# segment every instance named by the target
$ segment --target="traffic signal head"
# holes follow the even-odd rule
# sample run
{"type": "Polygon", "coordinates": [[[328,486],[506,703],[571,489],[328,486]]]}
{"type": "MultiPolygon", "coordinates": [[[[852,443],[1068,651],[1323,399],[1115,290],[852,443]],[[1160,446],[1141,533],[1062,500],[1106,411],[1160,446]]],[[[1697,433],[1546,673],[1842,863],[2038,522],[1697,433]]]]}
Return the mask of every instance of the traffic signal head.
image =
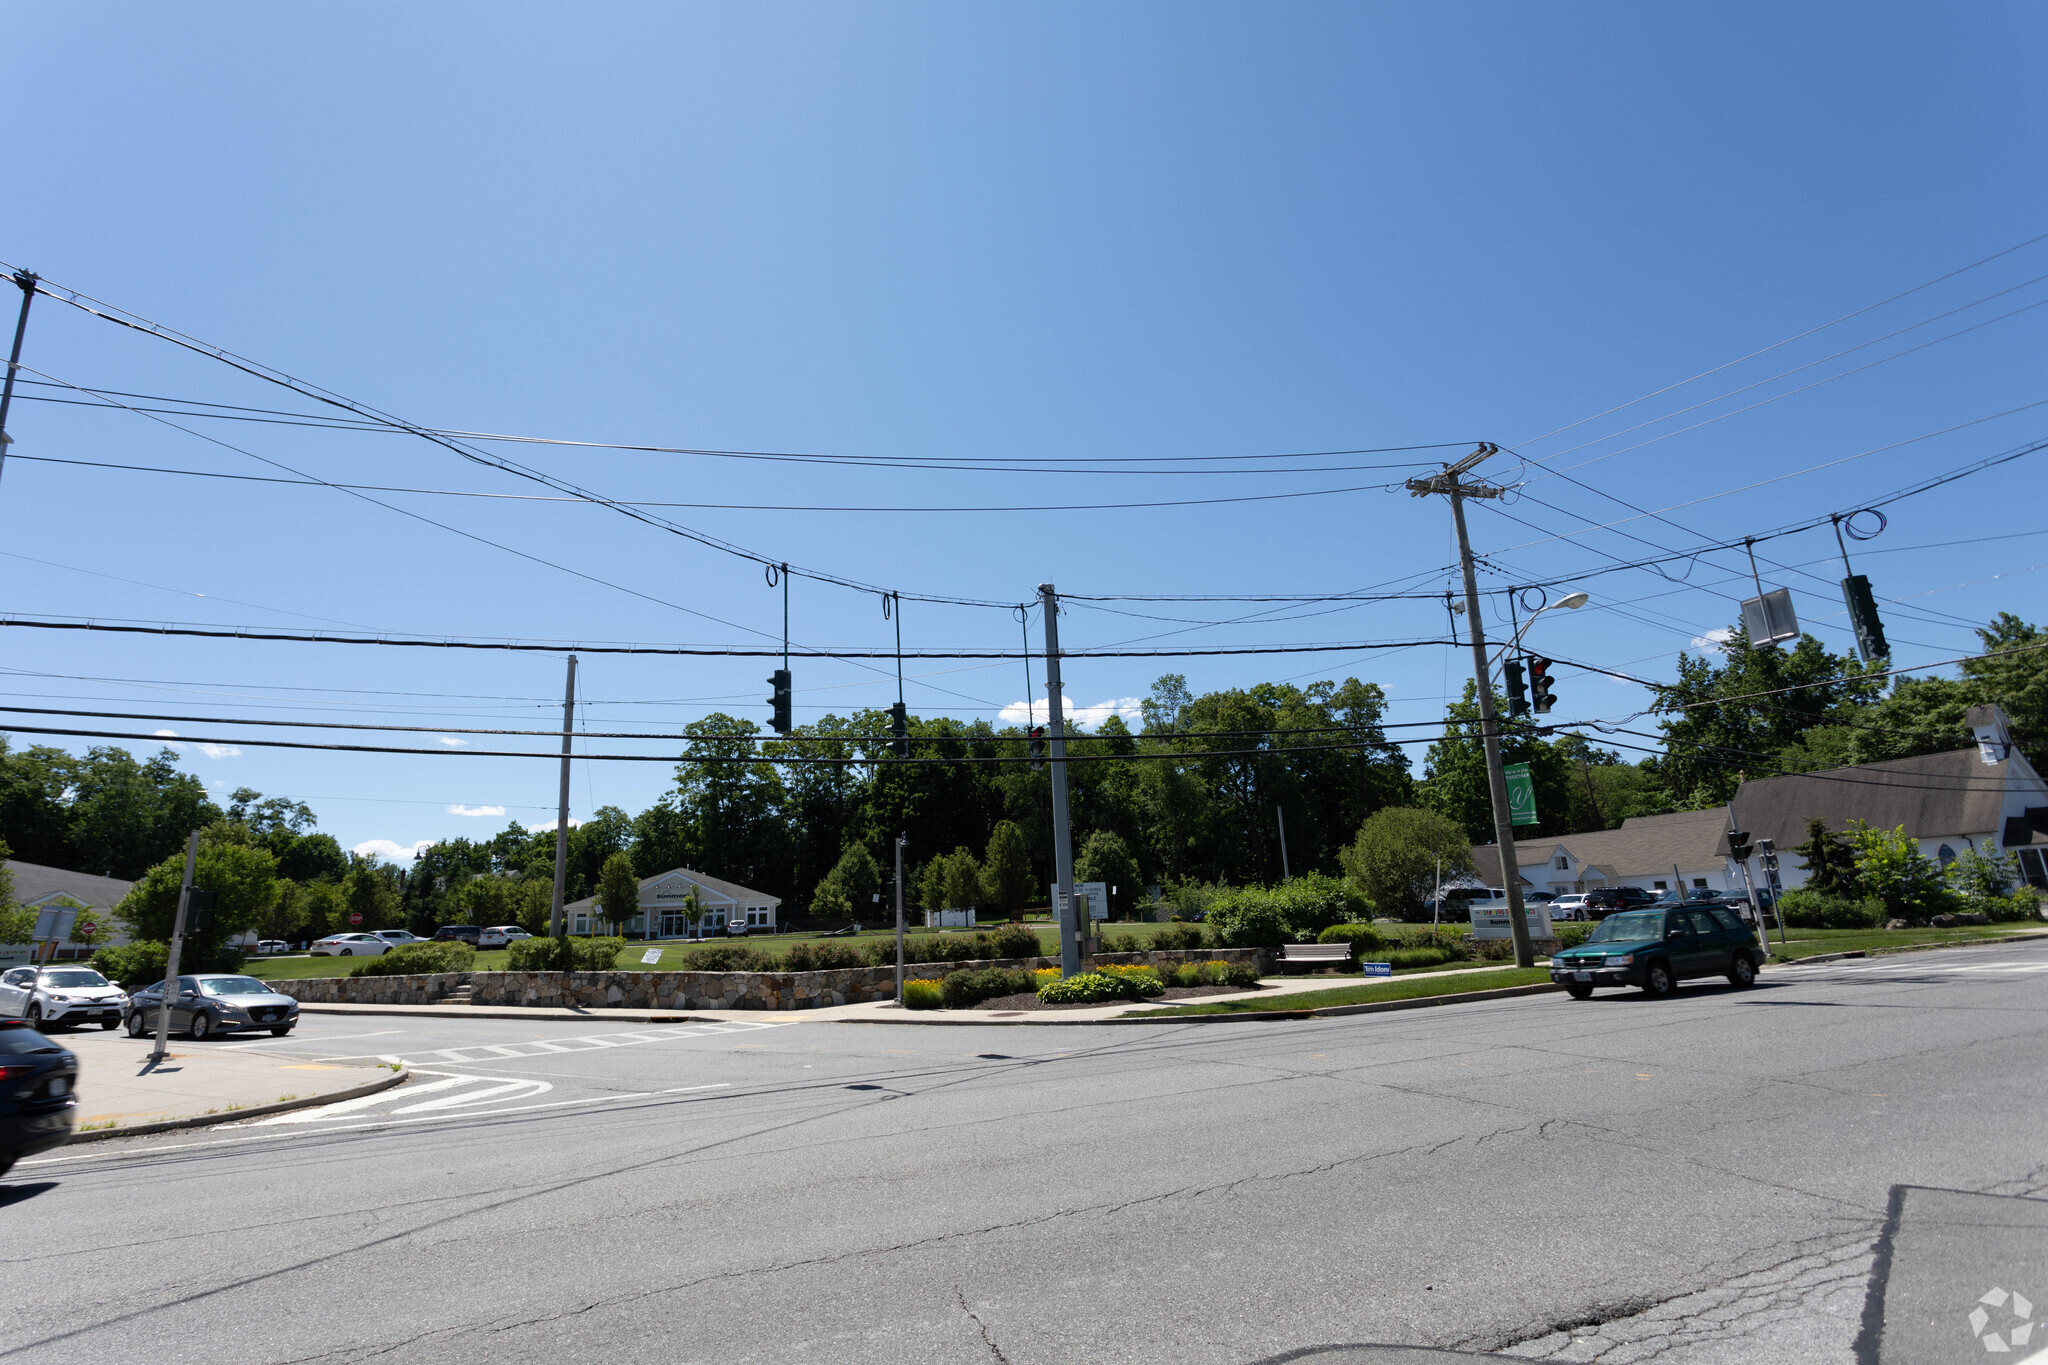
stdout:
{"type": "Polygon", "coordinates": [[[1766,838],[1756,840],[1755,847],[1760,859],[1761,868],[1768,872],[1776,872],[1779,867],[1779,861],[1773,840],[1766,838]]]}
{"type": "Polygon", "coordinates": [[[1034,725],[1028,729],[1030,765],[1033,770],[1042,769],[1045,755],[1045,728],[1041,725],[1034,725]]]}
{"type": "Polygon", "coordinates": [[[905,703],[899,701],[890,707],[892,743],[892,749],[896,757],[905,758],[909,757],[909,745],[907,723],[907,712],[905,703]]]}
{"type": "Polygon", "coordinates": [[[768,677],[773,691],[768,700],[772,708],[771,727],[779,733],[788,734],[792,729],[791,674],[789,669],[777,669],[768,677]]]}
{"type": "Polygon", "coordinates": [[[1734,861],[1745,862],[1752,856],[1754,850],[1749,833],[1738,829],[1729,831],[1726,836],[1727,855],[1734,861]]]}
{"type": "Polygon", "coordinates": [[[1552,709],[1555,699],[1553,693],[1552,660],[1538,657],[1530,660],[1528,668],[1532,694],[1533,710],[1538,714],[1546,714],[1552,709]]]}
{"type": "Polygon", "coordinates": [[[216,892],[195,887],[189,890],[187,898],[185,932],[190,933],[202,933],[213,927],[216,892]]]}
{"type": "Polygon", "coordinates": [[[1511,659],[1503,666],[1508,704],[1508,714],[1510,718],[1517,718],[1528,714],[1529,707],[1523,665],[1517,660],[1511,659]]]}

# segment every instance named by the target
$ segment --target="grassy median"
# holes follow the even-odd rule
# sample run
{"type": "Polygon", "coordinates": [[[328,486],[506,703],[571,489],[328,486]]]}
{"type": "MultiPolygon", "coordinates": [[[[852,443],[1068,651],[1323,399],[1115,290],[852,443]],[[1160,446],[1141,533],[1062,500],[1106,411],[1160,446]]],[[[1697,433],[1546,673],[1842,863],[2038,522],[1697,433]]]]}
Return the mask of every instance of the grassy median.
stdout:
{"type": "Polygon", "coordinates": [[[1507,968],[1450,976],[1420,974],[1396,980],[1279,996],[1264,993],[1190,1006],[1142,1011],[1125,1017],[1176,1017],[1188,1015],[1239,1014],[1280,1010],[1310,1010],[1346,1005],[1457,994],[1549,982],[1548,968],[1507,968]]]}

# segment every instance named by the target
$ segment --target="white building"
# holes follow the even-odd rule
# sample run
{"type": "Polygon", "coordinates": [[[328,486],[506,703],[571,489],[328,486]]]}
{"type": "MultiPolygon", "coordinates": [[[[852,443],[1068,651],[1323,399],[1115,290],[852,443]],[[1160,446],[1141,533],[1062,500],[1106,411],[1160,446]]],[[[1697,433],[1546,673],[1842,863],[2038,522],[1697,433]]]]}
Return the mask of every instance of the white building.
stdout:
{"type": "MultiPolygon", "coordinates": [[[[639,913],[617,926],[621,932],[639,937],[675,938],[724,934],[729,924],[744,924],[750,932],[775,932],[780,902],[779,898],[680,867],[639,881],[639,913]],[[703,915],[692,930],[683,911],[693,893],[703,915]]],[[[594,896],[564,905],[568,931],[578,936],[595,931],[604,922],[611,922],[596,905],[594,896]]]]}
{"type": "MultiPolygon", "coordinates": [[[[1515,857],[1524,890],[1568,894],[1629,885],[1655,893],[1671,889],[1675,881],[1683,890],[1708,889],[1724,892],[1742,891],[1741,871],[1726,856],[1727,813],[1720,809],[1629,819],[1618,829],[1516,842],[1515,857]]],[[[1486,846],[1472,850],[1479,875],[1489,886],[1502,887],[1497,847],[1486,846]]]]}
{"type": "Polygon", "coordinates": [[[0,967],[29,961],[32,951],[45,959],[85,957],[92,949],[69,938],[80,914],[89,911],[89,918],[98,923],[103,931],[93,947],[117,946],[129,942],[128,934],[110,913],[135,885],[130,881],[11,860],[6,865],[11,875],[18,906],[37,912],[36,943],[15,945],[0,944],[0,967]]]}

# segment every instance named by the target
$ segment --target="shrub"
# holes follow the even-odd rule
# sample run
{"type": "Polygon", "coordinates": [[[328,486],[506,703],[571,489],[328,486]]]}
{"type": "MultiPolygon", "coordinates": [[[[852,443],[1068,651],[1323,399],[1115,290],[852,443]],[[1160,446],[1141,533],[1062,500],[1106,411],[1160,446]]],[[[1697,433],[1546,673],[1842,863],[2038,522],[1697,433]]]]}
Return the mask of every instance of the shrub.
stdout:
{"type": "Polygon", "coordinates": [[[942,1002],[942,988],[940,983],[927,979],[915,979],[904,982],[903,1006],[909,1009],[935,1009],[940,1007],[942,1002]]]}
{"type": "Polygon", "coordinates": [[[684,970],[708,972],[754,972],[780,970],[784,961],[776,955],[751,948],[743,944],[718,944],[689,950],[683,954],[681,961],[684,970]]]}
{"type": "Polygon", "coordinates": [[[988,999],[1029,992],[1036,988],[1035,974],[1030,971],[993,969],[974,971],[955,971],[944,978],[941,989],[943,1003],[948,1008],[970,1008],[988,999]]]}
{"type": "Polygon", "coordinates": [[[1204,984],[1200,964],[1184,963],[1172,967],[1169,976],[1169,985],[1182,988],[1195,987],[1204,984]]]}
{"type": "Polygon", "coordinates": [[[1101,936],[1101,950],[1105,953],[1122,954],[1145,952],[1145,946],[1136,936],[1105,931],[1101,936]]]}
{"type": "Polygon", "coordinates": [[[1593,926],[1587,923],[1562,922],[1553,924],[1553,930],[1557,937],[1561,948],[1577,947],[1587,941],[1593,926]]]}
{"type": "Polygon", "coordinates": [[[1007,923],[999,926],[988,935],[993,955],[998,958],[1009,959],[1039,957],[1042,952],[1042,946],[1037,932],[1021,923],[1007,923]]]}
{"type": "Polygon", "coordinates": [[[348,974],[353,977],[465,972],[472,970],[476,949],[468,943],[457,941],[432,941],[399,945],[376,957],[365,960],[348,974]]]}
{"type": "Polygon", "coordinates": [[[1130,978],[1099,972],[1089,972],[1049,982],[1038,989],[1039,1000],[1049,1004],[1094,1004],[1122,1000],[1136,1000],[1141,998],[1139,985],[1130,978]]]}
{"type": "Polygon", "coordinates": [[[1256,964],[1248,962],[1233,962],[1220,964],[1224,967],[1222,984],[1231,986],[1247,988],[1257,985],[1260,975],[1256,964]]]}
{"type": "Polygon", "coordinates": [[[1155,950],[1169,951],[1186,950],[1200,950],[1208,945],[1208,935],[1200,924],[1171,924],[1153,937],[1152,946],[1155,950]]]}
{"type": "Polygon", "coordinates": [[[1394,951],[1387,954],[1386,958],[1396,970],[1412,969],[1439,965],[1460,959],[1455,955],[1441,948],[1415,948],[1394,951]]]}
{"type": "Polygon", "coordinates": [[[1059,979],[1061,975],[1060,968],[1039,968],[1032,971],[1033,982],[1032,989],[1036,990],[1042,987],[1050,981],[1059,979]]]}
{"type": "Polygon", "coordinates": [[[619,937],[578,938],[567,936],[555,938],[538,936],[513,943],[508,950],[507,969],[518,971],[575,971],[594,972],[615,970],[618,954],[624,950],[625,940],[619,937]]]}
{"type": "Polygon", "coordinates": [[[1873,897],[1857,900],[1827,895],[1803,887],[1784,892],[1779,900],[1779,912],[1786,926],[1811,929],[1865,929],[1882,926],[1888,914],[1884,901],[1873,897]]]}
{"type": "Polygon", "coordinates": [[[1507,961],[1515,958],[1515,948],[1511,939],[1474,940],[1470,954],[1476,959],[1486,961],[1507,961]]]}
{"type": "Polygon", "coordinates": [[[1164,989],[1164,984],[1156,970],[1148,966],[1113,964],[1106,964],[1097,968],[1100,973],[1135,983],[1140,995],[1146,997],[1160,996],[1164,989]]]}
{"type": "Polygon", "coordinates": [[[863,953],[851,944],[799,942],[790,948],[784,959],[784,969],[793,972],[847,969],[866,965],[863,953]]]}
{"type": "MultiPolygon", "coordinates": [[[[906,936],[904,942],[904,962],[909,963],[927,963],[990,959],[1002,956],[988,932],[978,932],[971,935],[924,933],[906,936]]],[[[886,937],[873,940],[866,949],[869,964],[879,966],[891,966],[896,960],[895,939],[886,937]]],[[[1028,955],[1037,956],[1034,940],[1034,951],[1028,955]]]]}
{"type": "Polygon", "coordinates": [[[1317,937],[1317,943],[1340,943],[1349,945],[1356,956],[1377,952],[1386,946],[1386,938],[1369,924],[1346,923],[1325,928],[1317,937]]]}
{"type": "Polygon", "coordinates": [[[93,953],[88,964],[110,980],[130,989],[153,983],[162,984],[167,972],[168,944],[161,942],[142,940],[118,947],[103,947],[93,953]]]}
{"type": "Polygon", "coordinates": [[[1207,917],[1225,947],[1271,947],[1290,942],[1313,941],[1322,930],[1337,924],[1371,919],[1371,907],[1350,884],[1320,873],[1309,873],[1274,888],[1243,887],[1218,899],[1207,917]]]}

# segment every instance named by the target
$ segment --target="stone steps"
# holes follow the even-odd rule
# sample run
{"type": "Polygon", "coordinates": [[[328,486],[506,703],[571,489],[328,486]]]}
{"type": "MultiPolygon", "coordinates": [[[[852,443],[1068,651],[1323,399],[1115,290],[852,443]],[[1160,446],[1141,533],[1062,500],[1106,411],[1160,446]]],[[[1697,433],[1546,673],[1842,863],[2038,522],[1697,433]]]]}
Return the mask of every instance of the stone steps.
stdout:
{"type": "Polygon", "coordinates": [[[438,1004],[465,1005],[472,1003],[474,987],[468,983],[452,987],[434,1002],[438,1004]]]}

